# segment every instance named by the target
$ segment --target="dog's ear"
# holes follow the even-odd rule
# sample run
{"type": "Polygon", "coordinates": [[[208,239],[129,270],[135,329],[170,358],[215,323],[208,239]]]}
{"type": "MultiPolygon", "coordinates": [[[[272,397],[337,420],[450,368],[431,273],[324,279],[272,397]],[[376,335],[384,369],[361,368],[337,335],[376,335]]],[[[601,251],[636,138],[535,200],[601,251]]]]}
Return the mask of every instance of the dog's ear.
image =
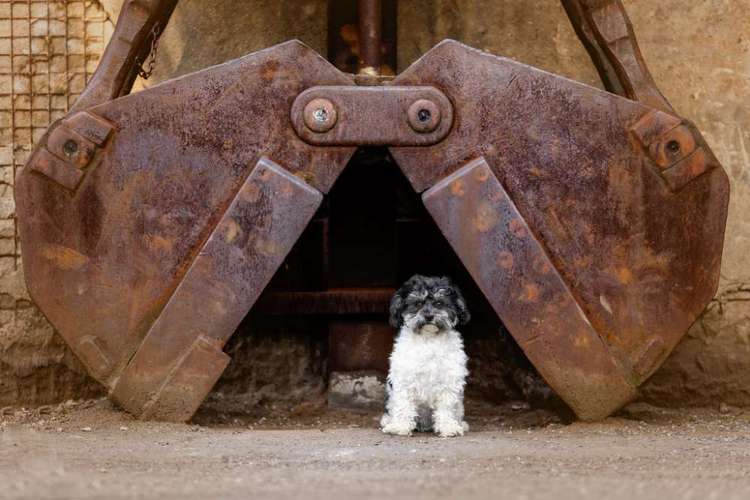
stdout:
{"type": "Polygon", "coordinates": [[[402,286],[394,295],[390,301],[389,314],[389,323],[396,328],[401,328],[403,321],[403,312],[405,305],[405,301],[404,296],[405,286],[402,286]]]}
{"type": "Polygon", "coordinates": [[[425,277],[417,274],[415,274],[404,283],[395,293],[391,300],[389,310],[389,323],[396,328],[400,328],[403,324],[403,313],[406,307],[406,298],[416,287],[426,279],[425,277]]]}
{"type": "Polygon", "coordinates": [[[464,325],[468,323],[471,319],[471,315],[469,311],[465,300],[459,288],[455,285],[452,286],[455,296],[455,303],[457,311],[457,315],[458,321],[460,325],[464,325]]]}

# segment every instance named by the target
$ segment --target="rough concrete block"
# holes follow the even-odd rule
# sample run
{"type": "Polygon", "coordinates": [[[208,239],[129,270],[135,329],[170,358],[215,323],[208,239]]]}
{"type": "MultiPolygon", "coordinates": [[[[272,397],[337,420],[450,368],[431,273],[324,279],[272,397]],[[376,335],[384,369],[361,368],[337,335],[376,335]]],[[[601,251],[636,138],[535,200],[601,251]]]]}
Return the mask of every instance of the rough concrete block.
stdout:
{"type": "Polygon", "coordinates": [[[383,375],[378,372],[370,371],[356,371],[354,372],[332,372],[329,379],[328,398],[328,405],[333,408],[352,410],[373,411],[382,411],[384,407],[385,395],[385,383],[383,375]]]}

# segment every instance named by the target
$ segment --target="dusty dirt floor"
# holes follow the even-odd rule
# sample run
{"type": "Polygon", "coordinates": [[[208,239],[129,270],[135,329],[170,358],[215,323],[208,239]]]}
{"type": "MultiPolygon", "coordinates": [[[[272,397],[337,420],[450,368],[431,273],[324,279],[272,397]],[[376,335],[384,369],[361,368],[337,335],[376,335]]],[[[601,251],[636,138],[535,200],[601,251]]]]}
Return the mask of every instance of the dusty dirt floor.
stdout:
{"type": "Polygon", "coordinates": [[[366,498],[621,499],[750,499],[750,411],[727,407],[711,410],[665,410],[637,403],[600,424],[564,423],[554,415],[518,404],[491,406],[485,403],[468,405],[468,418],[474,429],[463,438],[443,439],[424,434],[405,439],[383,435],[377,429],[377,416],[330,411],[321,403],[306,403],[293,408],[267,408],[254,415],[198,415],[194,424],[182,425],[139,422],[116,410],[104,399],[27,410],[11,408],[0,409],[0,499],[97,498],[211,499],[226,498],[289,498],[362,499],[366,498]]]}

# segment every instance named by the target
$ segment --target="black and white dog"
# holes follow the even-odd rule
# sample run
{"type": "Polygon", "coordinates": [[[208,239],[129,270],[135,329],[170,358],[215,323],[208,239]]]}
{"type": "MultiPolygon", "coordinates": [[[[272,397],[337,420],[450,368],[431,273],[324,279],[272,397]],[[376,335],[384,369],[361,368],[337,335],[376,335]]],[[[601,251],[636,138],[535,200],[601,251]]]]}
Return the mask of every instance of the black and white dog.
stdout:
{"type": "Polygon", "coordinates": [[[447,277],[429,277],[414,275],[396,293],[390,303],[390,323],[399,330],[390,359],[390,365],[386,394],[386,411],[381,420],[382,432],[391,434],[409,435],[414,431],[433,431],[443,437],[462,435],[469,429],[464,419],[463,397],[465,382],[468,373],[466,356],[461,335],[455,328],[468,322],[470,315],[464,299],[459,289],[447,277]]]}

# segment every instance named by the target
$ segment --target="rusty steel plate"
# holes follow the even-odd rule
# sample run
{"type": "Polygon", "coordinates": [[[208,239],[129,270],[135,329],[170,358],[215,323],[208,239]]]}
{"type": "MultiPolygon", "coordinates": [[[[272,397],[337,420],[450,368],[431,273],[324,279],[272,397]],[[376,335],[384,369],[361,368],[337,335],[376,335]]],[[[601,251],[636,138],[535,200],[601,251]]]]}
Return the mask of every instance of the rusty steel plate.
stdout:
{"type": "Polygon", "coordinates": [[[555,391],[562,396],[581,419],[592,420],[606,417],[612,409],[635,397],[636,388],[612,356],[608,348],[593,327],[568,287],[485,160],[481,158],[472,161],[425,192],[423,198],[426,207],[480,288],[533,363],[555,391]]]}
{"type": "Polygon", "coordinates": [[[16,187],[24,270],[31,296],[96,379],[114,391],[114,397],[136,415],[150,408],[153,416],[182,420],[190,417],[223,368],[221,348],[298,237],[319,202],[345,166],[355,148],[310,146],[298,137],[289,120],[290,107],[300,92],[315,85],[348,85],[351,80],[302,43],[290,42],[88,109],[86,119],[66,120],[52,129],[47,138],[61,137],[40,147],[18,177],[16,187]],[[104,138],[89,165],[56,156],[56,145],[86,133],[96,139],[96,124],[106,124],[114,131],[97,137],[104,138]],[[180,360],[189,355],[207,362],[202,384],[189,374],[191,366],[178,370],[180,360]],[[184,380],[195,380],[197,389],[185,393],[181,408],[175,408],[172,386],[185,386],[184,380]],[[189,331],[174,333],[174,320],[189,331]],[[162,413],[151,402],[162,400],[162,413]],[[167,392],[158,396],[162,384],[167,392]]]}
{"type": "Polygon", "coordinates": [[[186,420],[190,417],[223,371],[227,363],[214,363],[215,370],[210,370],[211,363],[184,363],[187,370],[197,364],[203,368],[168,393],[163,390],[162,381],[169,387],[176,374],[183,371],[173,365],[194,343],[197,332],[205,345],[214,345],[213,352],[205,352],[209,358],[228,359],[221,349],[235,331],[309,222],[322,201],[323,194],[264,157],[259,161],[187,271],[167,304],[149,331],[138,350],[118,379],[110,396],[122,406],[137,415],[141,410],[150,417],[166,420],[186,420]],[[205,378],[211,383],[201,383],[205,378]]]}
{"type": "MultiPolygon", "coordinates": [[[[429,147],[391,148],[395,159],[418,193],[437,185],[475,159],[483,158],[500,185],[490,194],[466,197],[466,206],[432,201],[431,211],[467,268],[486,277],[503,270],[509,259],[523,263],[526,251],[514,251],[504,243],[502,233],[486,234],[500,215],[499,204],[507,197],[566,286],[628,382],[637,387],[654,372],[714,296],[718,285],[729,192],[728,178],[695,128],[678,118],[627,99],[499,57],[495,57],[450,40],[438,45],[394,80],[395,85],[431,85],[441,89],[455,104],[454,128],[443,142],[429,147]],[[473,216],[457,217],[458,208],[473,216]]],[[[581,417],[609,414],[627,401],[626,394],[604,403],[594,385],[568,385],[564,390],[554,373],[557,355],[580,361],[582,373],[599,368],[593,345],[560,344],[554,349],[526,347],[526,351],[550,383],[581,417]]],[[[518,307],[542,321],[547,341],[560,335],[576,336],[567,315],[546,313],[543,299],[533,307],[518,301],[500,304],[497,297],[522,296],[527,286],[543,286],[522,273],[511,279],[490,279],[484,282],[484,292],[522,347],[529,332],[518,321],[518,307]]],[[[457,178],[441,196],[460,196],[465,185],[457,178]]]]}

